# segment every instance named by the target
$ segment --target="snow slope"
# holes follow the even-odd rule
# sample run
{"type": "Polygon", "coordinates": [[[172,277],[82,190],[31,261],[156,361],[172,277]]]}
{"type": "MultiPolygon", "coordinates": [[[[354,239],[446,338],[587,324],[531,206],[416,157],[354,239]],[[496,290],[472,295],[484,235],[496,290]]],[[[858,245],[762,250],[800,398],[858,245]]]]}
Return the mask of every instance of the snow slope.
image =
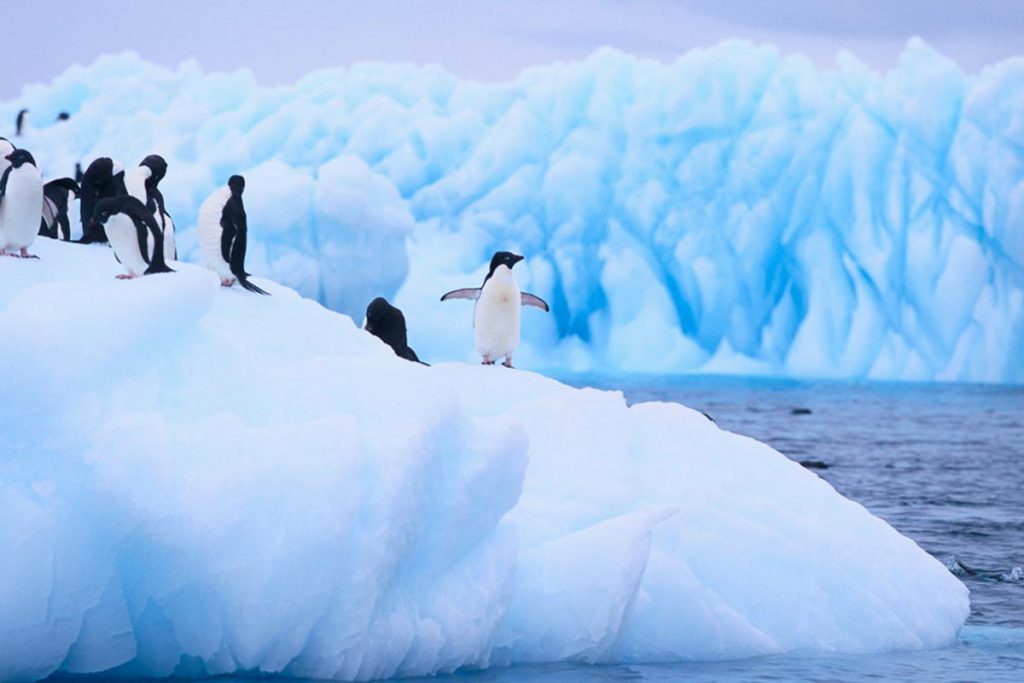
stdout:
{"type": "Polygon", "coordinates": [[[720,430],[698,412],[673,404],[626,405],[621,394],[571,388],[530,372],[456,363],[427,367],[401,360],[348,319],[269,281],[270,298],[219,287],[215,275],[190,264],[172,264],[178,272],[125,282],[113,279],[119,268],[108,248],[38,240],[39,261],[0,260],[0,681],[36,679],[59,672],[156,676],[259,672],[349,680],[450,671],[458,668],[546,661],[629,662],[732,658],[804,648],[855,652],[938,646],[953,639],[968,614],[967,590],[938,561],[814,475],[758,441],[720,430]]]}
{"type": "Polygon", "coordinates": [[[74,163],[105,153],[133,164],[150,152],[162,153],[171,163],[164,194],[181,230],[185,258],[196,256],[194,225],[198,203],[233,172],[247,176],[252,269],[356,318],[376,295],[395,299],[413,325],[412,344],[430,360],[470,359],[473,352],[457,325],[465,311],[433,306],[441,292],[478,283],[493,251],[510,248],[528,256],[519,276],[554,308],[529,328],[522,355],[535,366],[632,372],[701,371],[823,376],[1024,382],[1024,58],[1003,62],[972,76],[914,39],[895,69],[880,75],[846,54],[832,71],[819,71],[807,60],[741,42],[690,52],[668,65],[602,50],[583,62],[532,69],[510,84],[461,81],[437,68],[368,64],[313,73],[289,88],[261,88],[249,73],[206,74],[190,62],[173,72],[128,55],[101,59],[0,105],[0,120],[13,122],[16,110],[27,105],[36,121],[52,121],[61,109],[72,113],[70,121],[38,128],[23,140],[52,176],[70,173],[74,163]]]}

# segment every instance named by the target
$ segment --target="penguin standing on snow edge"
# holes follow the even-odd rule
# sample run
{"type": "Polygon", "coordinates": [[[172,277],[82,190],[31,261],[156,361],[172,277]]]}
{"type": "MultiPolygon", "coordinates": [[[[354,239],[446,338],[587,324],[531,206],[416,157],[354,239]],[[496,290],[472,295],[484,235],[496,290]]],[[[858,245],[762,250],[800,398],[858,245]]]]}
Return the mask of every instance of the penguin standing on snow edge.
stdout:
{"type": "Polygon", "coordinates": [[[519,291],[512,269],[524,257],[509,252],[501,251],[493,255],[488,272],[481,287],[456,289],[441,296],[441,302],[453,299],[470,299],[476,301],[473,322],[476,347],[484,365],[493,365],[498,358],[504,357],[503,366],[511,368],[513,355],[520,342],[520,319],[522,306],[533,306],[546,312],[550,310],[548,304],[536,295],[519,291]]]}
{"type": "Polygon", "coordinates": [[[141,201],[134,197],[123,195],[115,197],[102,199],[96,205],[93,217],[94,223],[103,228],[117,259],[126,269],[128,273],[116,275],[117,279],[132,279],[141,275],[175,272],[165,263],[163,251],[163,239],[158,225],[152,214],[141,201]],[[153,253],[150,257],[150,243],[153,253]]]}
{"type": "Polygon", "coordinates": [[[380,339],[393,349],[396,355],[407,360],[428,365],[419,359],[415,351],[408,346],[406,322],[402,311],[381,297],[376,297],[367,308],[364,329],[380,339]]]}
{"type": "Polygon", "coordinates": [[[222,286],[229,287],[237,280],[246,290],[265,295],[269,294],[248,280],[249,274],[245,271],[244,264],[247,242],[247,219],[242,199],[245,183],[243,176],[233,174],[228,181],[228,187],[217,190],[204,201],[199,210],[198,229],[201,255],[208,268],[219,274],[222,286]]]}
{"type": "Polygon", "coordinates": [[[163,195],[158,186],[161,180],[165,177],[167,170],[167,163],[163,157],[154,153],[144,158],[136,168],[125,172],[125,184],[129,194],[139,199],[154,215],[164,237],[164,257],[177,261],[177,254],[175,240],[175,226],[165,207],[163,195]]]}
{"type": "Polygon", "coordinates": [[[0,256],[9,254],[25,258],[38,258],[29,254],[27,249],[34,241],[39,229],[43,194],[42,178],[31,153],[23,149],[17,149],[5,157],[10,164],[0,178],[0,256]]]}

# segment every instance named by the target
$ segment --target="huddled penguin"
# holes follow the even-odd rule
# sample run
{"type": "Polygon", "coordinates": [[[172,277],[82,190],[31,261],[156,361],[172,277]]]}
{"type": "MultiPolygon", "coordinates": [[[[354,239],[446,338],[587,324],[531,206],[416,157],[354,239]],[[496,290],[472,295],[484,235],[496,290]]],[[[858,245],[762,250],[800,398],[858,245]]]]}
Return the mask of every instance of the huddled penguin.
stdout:
{"type": "Polygon", "coordinates": [[[79,191],[79,185],[71,178],[60,178],[46,183],[43,188],[43,198],[42,218],[38,235],[70,241],[71,231],[70,221],[68,213],[69,203],[69,196],[72,192],[77,198],[79,191]]]}
{"type": "Polygon", "coordinates": [[[177,260],[177,254],[175,240],[175,229],[173,221],[165,208],[163,195],[158,187],[161,180],[166,176],[167,164],[163,157],[154,154],[148,156],[141,161],[139,166],[126,172],[125,177],[125,182],[128,193],[142,201],[153,214],[164,236],[164,253],[166,258],[177,260]]]}
{"type": "Polygon", "coordinates": [[[124,179],[124,169],[122,165],[108,157],[100,157],[91,162],[82,177],[80,191],[80,216],[82,227],[81,243],[108,242],[103,226],[93,220],[96,204],[103,199],[127,195],[124,179]]]}
{"type": "Polygon", "coordinates": [[[33,157],[27,150],[17,149],[5,157],[10,164],[0,179],[0,257],[17,249],[18,254],[10,254],[26,258],[33,258],[27,250],[34,240],[39,229],[40,211],[43,201],[43,182],[33,157]]]}
{"type": "Polygon", "coordinates": [[[128,273],[116,275],[117,279],[132,279],[141,275],[175,272],[166,265],[163,253],[163,240],[158,226],[152,214],[139,199],[126,195],[102,199],[95,206],[93,218],[94,222],[103,227],[118,260],[126,269],[128,273]],[[150,243],[154,244],[152,256],[150,256],[150,243]]]}
{"type": "Polygon", "coordinates": [[[414,350],[408,347],[406,322],[402,311],[381,297],[376,297],[367,308],[364,329],[385,342],[399,357],[426,365],[418,357],[414,350]]]}
{"type": "Polygon", "coordinates": [[[29,113],[29,109],[22,109],[17,113],[16,124],[16,135],[21,136],[26,129],[28,125],[29,113]]]}
{"type": "Polygon", "coordinates": [[[228,186],[215,191],[204,201],[199,210],[198,227],[201,256],[208,267],[219,275],[222,286],[229,287],[237,280],[246,290],[265,295],[269,294],[248,280],[249,275],[244,268],[247,239],[247,219],[242,199],[245,183],[243,176],[233,175],[228,182],[228,186]]]}
{"type": "Polygon", "coordinates": [[[480,288],[464,288],[451,291],[441,297],[442,302],[451,299],[471,299],[476,301],[474,312],[474,328],[476,348],[484,365],[493,365],[497,359],[504,357],[503,365],[512,368],[512,357],[520,342],[520,328],[521,306],[533,306],[546,312],[550,310],[548,304],[535,295],[520,291],[511,269],[524,257],[501,250],[493,255],[488,272],[480,288]]]}

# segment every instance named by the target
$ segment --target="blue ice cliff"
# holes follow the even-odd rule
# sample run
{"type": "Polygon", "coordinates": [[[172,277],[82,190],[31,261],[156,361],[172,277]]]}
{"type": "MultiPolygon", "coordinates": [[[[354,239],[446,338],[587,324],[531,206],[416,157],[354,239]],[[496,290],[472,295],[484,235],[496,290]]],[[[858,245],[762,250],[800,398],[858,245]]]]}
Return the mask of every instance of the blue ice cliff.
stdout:
{"type": "Polygon", "coordinates": [[[354,317],[378,294],[394,298],[411,323],[410,338],[429,360],[469,359],[473,353],[460,325],[465,311],[435,301],[448,288],[477,285],[492,251],[509,248],[529,256],[520,277],[551,304],[553,315],[528,326],[522,359],[533,366],[583,371],[714,372],[817,376],[1024,382],[1024,59],[1009,60],[972,75],[913,39],[895,69],[880,75],[846,54],[832,71],[820,71],[805,59],[738,42],[688,53],[668,65],[605,50],[580,63],[531,69],[509,84],[462,82],[439,68],[369,65],[316,72],[289,87],[259,87],[249,72],[210,76],[191,63],[173,72],[128,55],[72,68],[48,86],[35,86],[0,107],[0,121],[28,106],[36,121],[53,121],[58,111],[70,111],[71,121],[39,127],[22,139],[51,176],[66,175],[76,162],[107,154],[132,165],[155,151],[171,164],[164,191],[182,234],[184,259],[196,257],[194,226],[199,201],[234,172],[249,178],[252,269],[354,317]]]}
{"type": "Polygon", "coordinates": [[[402,360],[352,320],[261,278],[270,298],[220,287],[217,276],[194,264],[174,263],[177,272],[122,282],[111,249],[40,240],[32,247],[41,260],[0,260],[0,682],[34,680],[56,673],[149,677],[268,673],[315,679],[362,680],[534,662],[665,662],[735,658],[797,650],[863,652],[940,646],[954,640],[969,610],[967,588],[937,560],[812,473],[760,442],[721,430],[700,413],[676,404],[627,405],[620,393],[573,389],[530,372],[450,362],[427,367],[402,360]]]}

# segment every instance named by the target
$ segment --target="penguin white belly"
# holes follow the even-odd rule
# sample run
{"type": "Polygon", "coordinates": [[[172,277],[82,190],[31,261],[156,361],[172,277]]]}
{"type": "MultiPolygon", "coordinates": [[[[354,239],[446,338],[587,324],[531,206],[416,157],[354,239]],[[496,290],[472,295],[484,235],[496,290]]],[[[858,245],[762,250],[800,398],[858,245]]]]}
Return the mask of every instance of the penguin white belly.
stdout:
{"type": "Polygon", "coordinates": [[[221,241],[223,229],[220,223],[223,210],[230,196],[230,189],[224,188],[212,194],[201,206],[198,219],[198,230],[201,255],[206,266],[215,272],[224,280],[234,281],[235,277],[231,272],[229,264],[224,260],[221,250],[221,241]]]}
{"type": "Polygon", "coordinates": [[[175,226],[170,216],[164,213],[162,215],[163,222],[162,222],[164,238],[164,256],[165,260],[176,260],[175,226]]]}
{"type": "Polygon", "coordinates": [[[114,214],[106,221],[106,231],[110,244],[123,267],[131,274],[137,276],[143,275],[148,267],[139,249],[138,236],[134,222],[128,217],[122,214],[114,214]]]}
{"type": "Polygon", "coordinates": [[[26,164],[19,168],[12,170],[9,175],[5,195],[0,203],[0,223],[3,227],[2,232],[5,244],[0,245],[3,249],[19,249],[28,247],[33,243],[40,227],[43,203],[42,180],[34,166],[26,164]]]}
{"type": "Polygon", "coordinates": [[[487,282],[483,288],[474,310],[474,328],[476,347],[479,354],[488,360],[495,361],[512,355],[517,349],[520,337],[521,295],[512,273],[507,268],[500,268],[487,282]]]}

